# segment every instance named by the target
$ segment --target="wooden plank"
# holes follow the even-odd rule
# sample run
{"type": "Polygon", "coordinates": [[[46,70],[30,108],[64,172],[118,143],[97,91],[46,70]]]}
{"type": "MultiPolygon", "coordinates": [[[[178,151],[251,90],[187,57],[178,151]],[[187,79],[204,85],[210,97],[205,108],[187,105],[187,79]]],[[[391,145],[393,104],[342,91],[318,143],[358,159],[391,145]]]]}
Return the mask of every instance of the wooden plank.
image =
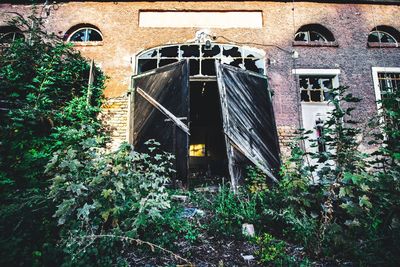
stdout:
{"type": "Polygon", "coordinates": [[[236,184],[241,174],[236,170],[240,164],[245,164],[241,155],[242,155],[259,168],[270,178],[276,182],[277,180],[275,176],[279,168],[279,148],[277,135],[270,94],[267,88],[267,81],[266,77],[233,67],[216,63],[217,75],[223,116],[224,132],[226,137],[227,151],[230,168],[232,183],[236,184]]]}
{"type": "Polygon", "coordinates": [[[148,94],[140,88],[138,88],[140,87],[136,88],[137,93],[138,93],[143,97],[151,104],[166,116],[170,119],[172,120],[172,122],[187,134],[190,135],[189,128],[183,123],[182,123],[180,119],[175,116],[168,110],[164,107],[148,94]]]}

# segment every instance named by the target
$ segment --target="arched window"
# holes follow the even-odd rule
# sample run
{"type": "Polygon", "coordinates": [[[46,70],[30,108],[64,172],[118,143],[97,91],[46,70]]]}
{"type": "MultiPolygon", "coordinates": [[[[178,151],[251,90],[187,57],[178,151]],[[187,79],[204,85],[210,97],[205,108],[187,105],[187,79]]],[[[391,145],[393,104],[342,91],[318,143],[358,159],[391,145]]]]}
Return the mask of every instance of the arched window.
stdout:
{"type": "Polygon", "coordinates": [[[368,38],[368,43],[370,47],[381,46],[381,45],[391,47],[397,47],[400,40],[400,32],[395,29],[395,28],[388,26],[377,26],[369,33],[368,38]]]}
{"type": "Polygon", "coordinates": [[[4,27],[0,27],[0,44],[9,44],[18,39],[24,39],[24,36],[19,29],[15,27],[6,26],[4,27]]]}
{"type": "Polygon", "coordinates": [[[334,36],[333,35],[328,29],[323,26],[319,24],[308,24],[299,28],[295,35],[294,40],[296,42],[312,43],[314,42],[323,43],[334,42],[335,40],[334,36]]]}
{"type": "Polygon", "coordinates": [[[92,25],[87,24],[83,25],[78,25],[68,30],[64,38],[66,41],[75,42],[95,42],[102,41],[103,39],[102,35],[99,29],[92,25]]]}
{"type": "Polygon", "coordinates": [[[247,70],[264,74],[265,70],[265,55],[262,51],[244,46],[238,46],[231,44],[221,44],[215,43],[209,44],[183,43],[185,44],[169,45],[158,47],[144,51],[137,56],[137,72],[138,74],[185,59],[189,59],[190,71],[190,76],[216,76],[215,65],[215,60],[218,60],[222,63],[247,70]]]}

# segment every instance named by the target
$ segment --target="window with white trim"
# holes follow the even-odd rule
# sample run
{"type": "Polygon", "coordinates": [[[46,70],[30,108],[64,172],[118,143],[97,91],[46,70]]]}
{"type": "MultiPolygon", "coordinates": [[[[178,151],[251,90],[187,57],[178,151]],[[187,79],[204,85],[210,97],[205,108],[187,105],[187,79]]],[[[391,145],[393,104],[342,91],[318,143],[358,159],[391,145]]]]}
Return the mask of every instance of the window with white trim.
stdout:
{"type": "MultiPolygon", "coordinates": [[[[307,131],[311,131],[310,138],[317,141],[317,146],[314,146],[313,143],[308,140],[305,141],[305,147],[306,151],[316,153],[322,153],[330,150],[323,141],[324,129],[324,123],[327,119],[334,106],[328,101],[331,99],[331,95],[327,92],[331,89],[339,87],[339,79],[340,69],[296,69],[291,72],[298,77],[298,83],[297,87],[300,91],[301,99],[302,127],[307,131]]],[[[309,159],[314,164],[318,164],[314,159],[309,159]]]]}
{"type": "Polygon", "coordinates": [[[379,88],[380,88],[381,93],[381,97],[384,98],[384,93],[389,92],[393,92],[399,90],[400,90],[400,73],[392,73],[388,72],[390,73],[378,73],[379,88]]]}
{"type": "Polygon", "coordinates": [[[318,24],[307,24],[299,28],[295,35],[294,41],[299,42],[304,42],[308,43],[317,42],[334,42],[335,40],[334,36],[333,36],[332,32],[322,25],[318,24]]]}
{"type": "Polygon", "coordinates": [[[301,103],[316,103],[327,102],[331,99],[331,95],[329,94],[329,90],[335,88],[339,87],[339,82],[338,75],[341,71],[338,69],[294,69],[292,72],[293,74],[298,76],[298,86],[300,90],[301,98],[301,103]]]}
{"type": "Polygon", "coordinates": [[[368,37],[368,46],[371,47],[399,47],[400,37],[400,32],[396,29],[390,26],[380,25],[382,26],[377,26],[372,29],[369,34],[368,37]]]}
{"type": "Polygon", "coordinates": [[[66,37],[65,39],[70,42],[98,42],[103,41],[103,37],[100,31],[93,26],[94,27],[85,26],[87,27],[81,27],[77,26],[72,28],[67,32],[66,37]]]}
{"type": "Polygon", "coordinates": [[[217,60],[224,64],[225,64],[262,74],[265,72],[265,56],[263,51],[243,46],[238,46],[231,44],[208,43],[204,44],[190,43],[185,44],[169,45],[154,48],[144,51],[137,56],[137,73],[139,74],[185,59],[189,60],[190,70],[190,76],[216,76],[215,65],[215,61],[217,60]]]}
{"type": "Polygon", "coordinates": [[[299,82],[301,93],[301,102],[322,102],[327,101],[331,99],[329,92],[329,90],[333,88],[333,84],[334,76],[324,76],[301,75],[299,78],[299,82]]]}
{"type": "Polygon", "coordinates": [[[381,103],[379,101],[384,98],[386,93],[395,91],[400,90],[400,67],[372,67],[372,73],[375,93],[378,109],[381,107],[381,103]]]}
{"type": "Polygon", "coordinates": [[[368,42],[373,42],[390,43],[397,43],[396,39],[390,34],[386,32],[382,31],[373,31],[369,34],[368,38],[368,42]]]}

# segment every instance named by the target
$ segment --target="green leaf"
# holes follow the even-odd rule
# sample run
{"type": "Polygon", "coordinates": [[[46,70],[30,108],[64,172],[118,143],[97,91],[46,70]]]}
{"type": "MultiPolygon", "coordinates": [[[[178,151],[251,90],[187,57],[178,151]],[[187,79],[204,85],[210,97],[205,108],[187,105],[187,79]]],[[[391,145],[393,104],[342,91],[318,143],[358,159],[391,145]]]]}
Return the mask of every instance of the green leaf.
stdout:
{"type": "Polygon", "coordinates": [[[82,219],[86,221],[90,220],[89,219],[90,211],[91,209],[95,209],[95,204],[88,205],[90,204],[85,203],[83,207],[78,209],[77,217],[78,219],[82,219]]]}
{"type": "Polygon", "coordinates": [[[363,196],[359,198],[359,205],[362,207],[366,207],[367,209],[372,208],[372,203],[370,201],[369,197],[365,195],[363,195],[363,196]]]}

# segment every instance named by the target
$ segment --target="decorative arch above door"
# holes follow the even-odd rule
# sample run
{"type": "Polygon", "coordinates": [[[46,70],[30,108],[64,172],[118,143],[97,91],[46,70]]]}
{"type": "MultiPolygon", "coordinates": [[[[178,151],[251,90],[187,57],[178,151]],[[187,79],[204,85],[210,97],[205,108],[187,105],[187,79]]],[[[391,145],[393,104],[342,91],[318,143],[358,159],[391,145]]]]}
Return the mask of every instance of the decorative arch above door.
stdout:
{"type": "Polygon", "coordinates": [[[215,60],[227,65],[229,65],[240,68],[244,70],[252,71],[261,74],[265,74],[265,53],[261,50],[244,46],[239,46],[231,44],[221,44],[215,43],[203,44],[190,43],[186,44],[182,44],[168,45],[157,47],[141,52],[137,57],[136,73],[139,74],[173,63],[183,60],[189,60],[190,76],[201,77],[205,77],[216,76],[215,65],[215,60]]]}

